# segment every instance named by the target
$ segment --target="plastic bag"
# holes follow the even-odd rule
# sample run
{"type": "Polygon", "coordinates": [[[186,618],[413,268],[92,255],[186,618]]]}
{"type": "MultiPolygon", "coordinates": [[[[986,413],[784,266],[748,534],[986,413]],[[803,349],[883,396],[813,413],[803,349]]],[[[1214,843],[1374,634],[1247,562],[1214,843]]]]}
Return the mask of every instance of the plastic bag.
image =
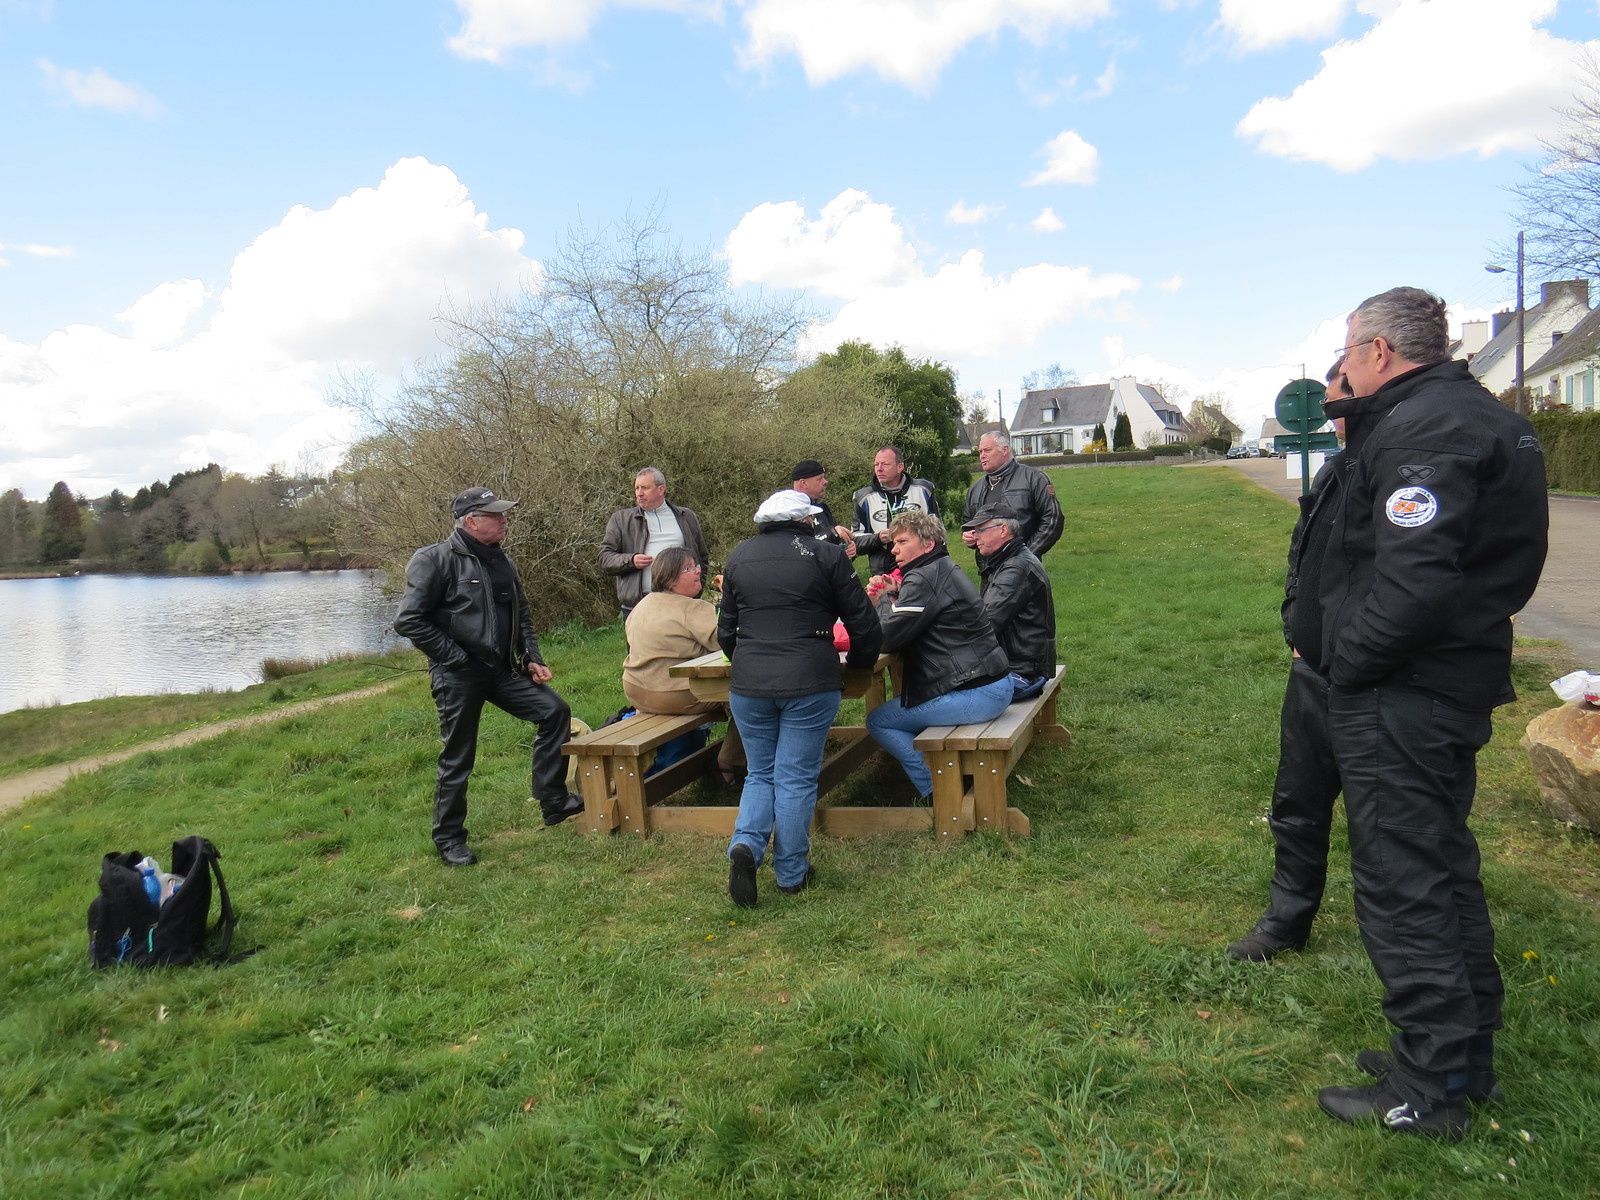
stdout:
{"type": "Polygon", "coordinates": [[[1573,702],[1580,701],[1591,705],[1600,706],[1600,673],[1578,670],[1565,675],[1551,683],[1552,690],[1564,701],[1573,702]]]}

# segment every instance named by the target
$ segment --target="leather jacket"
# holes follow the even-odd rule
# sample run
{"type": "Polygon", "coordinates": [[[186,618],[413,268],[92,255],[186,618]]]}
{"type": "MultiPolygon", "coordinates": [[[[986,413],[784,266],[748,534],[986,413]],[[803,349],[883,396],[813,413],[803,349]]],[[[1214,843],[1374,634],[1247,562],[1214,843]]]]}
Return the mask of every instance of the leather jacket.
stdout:
{"type": "Polygon", "coordinates": [[[1010,669],[1006,653],[998,643],[976,587],[941,545],[902,568],[903,578],[898,595],[879,598],[878,613],[884,632],[883,650],[900,654],[903,664],[903,703],[908,709],[953,691],[980,686],[1006,676],[1010,669]]]}
{"type": "Polygon", "coordinates": [[[1548,507],[1543,452],[1530,422],[1499,403],[1470,374],[1465,362],[1449,361],[1422,367],[1390,380],[1370,396],[1327,403],[1325,413],[1346,419],[1347,448],[1337,461],[1343,490],[1331,520],[1317,599],[1323,610],[1323,662],[1335,687],[1409,686],[1427,691],[1462,709],[1488,710],[1515,697],[1510,680],[1512,616],[1529,601],[1538,582],[1547,549],[1548,507]]]}
{"type": "Polygon", "coordinates": [[[852,501],[854,538],[858,554],[866,554],[871,574],[885,574],[893,571],[896,566],[891,550],[879,537],[896,515],[906,511],[925,511],[936,517],[942,516],[936,488],[929,480],[906,475],[898,488],[891,491],[874,479],[854,492],[852,501]]]}
{"type": "Polygon", "coordinates": [[[1053,677],[1056,666],[1056,631],[1052,589],[1042,564],[1020,539],[1012,538],[994,555],[984,560],[980,570],[982,604],[1013,671],[1027,678],[1053,677]]]}
{"type": "MultiPolygon", "coordinates": [[[[464,531],[456,530],[444,541],[418,549],[406,566],[406,588],[393,623],[396,632],[410,640],[436,666],[458,671],[498,664],[501,642],[488,573],[466,544],[464,531]]],[[[514,613],[518,628],[513,633],[505,665],[517,673],[525,672],[529,663],[544,663],[521,580],[513,568],[514,613]]]]}
{"type": "MultiPolygon", "coordinates": [[[[600,546],[599,563],[603,571],[616,577],[617,598],[620,607],[630,609],[638,603],[646,593],[646,580],[649,568],[640,569],[634,566],[632,557],[645,551],[649,535],[644,510],[637,506],[616,510],[609,519],[600,546]]],[[[676,518],[682,537],[682,546],[691,553],[704,571],[709,571],[709,557],[701,524],[694,510],[665,502],[676,518]]]]}
{"type": "Polygon", "coordinates": [[[1055,489],[1045,472],[1014,459],[996,473],[979,475],[969,487],[964,507],[963,520],[970,520],[986,504],[1001,501],[1014,512],[1021,526],[1019,537],[1037,557],[1041,558],[1062,536],[1064,519],[1055,489]]]}
{"type": "Polygon", "coordinates": [[[839,659],[833,643],[834,620],[842,619],[851,639],[847,665],[869,668],[877,659],[882,634],[865,592],[842,547],[816,539],[814,526],[800,522],[778,522],[763,525],[759,533],[738,545],[729,556],[724,575],[724,593],[717,631],[719,645],[732,662],[731,691],[748,697],[781,698],[841,690],[839,659]]]}

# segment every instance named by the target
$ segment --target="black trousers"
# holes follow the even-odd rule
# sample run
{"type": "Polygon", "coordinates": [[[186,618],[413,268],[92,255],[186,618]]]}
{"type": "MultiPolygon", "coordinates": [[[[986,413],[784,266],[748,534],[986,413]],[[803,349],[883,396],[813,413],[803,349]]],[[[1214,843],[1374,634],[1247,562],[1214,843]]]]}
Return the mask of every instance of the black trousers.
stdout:
{"type": "Polygon", "coordinates": [[[550,686],[536,684],[525,674],[508,669],[456,672],[433,666],[429,669],[432,693],[438,711],[443,746],[439,757],[432,839],[439,848],[466,841],[467,784],[474,765],[481,711],[487,701],[513,716],[534,723],[538,730],[533,744],[531,791],[546,812],[565,800],[567,761],[560,748],[570,737],[570,708],[550,686]]]}
{"type": "Polygon", "coordinates": [[[1476,753],[1491,737],[1491,713],[1462,709],[1415,688],[1389,687],[1329,691],[1329,732],[1343,780],[1350,837],[1356,911],[1363,942],[1384,989],[1383,1012],[1397,1030],[1391,1042],[1397,1066],[1391,1081],[1404,1098],[1425,1103],[1460,1094],[1469,1065],[1492,1066],[1493,1033],[1501,1026],[1503,987],[1493,951],[1493,931],[1479,875],[1479,849],[1467,823],[1476,787],[1476,753]]]}
{"type": "Polygon", "coordinates": [[[1286,685],[1280,724],[1280,757],[1273,791],[1269,823],[1276,848],[1268,909],[1256,926],[1282,940],[1301,943],[1307,937],[1324,895],[1333,805],[1341,790],[1340,774],[1328,733],[1328,681],[1298,657],[1294,657],[1286,685]]]}

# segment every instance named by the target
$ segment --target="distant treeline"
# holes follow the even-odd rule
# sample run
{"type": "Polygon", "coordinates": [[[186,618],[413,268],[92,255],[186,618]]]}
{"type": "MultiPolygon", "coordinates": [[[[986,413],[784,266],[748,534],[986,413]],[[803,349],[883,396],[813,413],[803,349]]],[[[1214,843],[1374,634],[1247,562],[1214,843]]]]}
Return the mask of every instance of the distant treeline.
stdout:
{"type": "Polygon", "coordinates": [[[117,488],[95,499],[74,493],[66,481],[57,482],[43,501],[28,500],[18,488],[0,494],[0,567],[12,569],[75,567],[80,569],[205,572],[345,564],[350,555],[339,534],[337,495],[344,485],[339,476],[288,475],[275,468],[258,477],[228,472],[215,463],[142,486],[130,497],[117,488]]]}

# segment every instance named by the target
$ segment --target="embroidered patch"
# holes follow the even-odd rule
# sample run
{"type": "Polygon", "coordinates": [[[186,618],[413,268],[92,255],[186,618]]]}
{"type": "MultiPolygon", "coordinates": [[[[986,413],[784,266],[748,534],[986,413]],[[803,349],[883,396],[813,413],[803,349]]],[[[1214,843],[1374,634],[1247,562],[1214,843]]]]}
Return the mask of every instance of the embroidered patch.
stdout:
{"type": "Polygon", "coordinates": [[[1527,449],[1531,449],[1542,453],[1542,447],[1536,437],[1532,435],[1523,435],[1519,440],[1517,448],[1520,450],[1527,449]]]}
{"type": "Polygon", "coordinates": [[[1435,469],[1431,466],[1415,465],[1402,465],[1399,469],[1400,474],[1411,483],[1419,485],[1423,483],[1435,473],[1435,469]]]}
{"type": "Polygon", "coordinates": [[[1390,495],[1385,504],[1387,518],[1394,525],[1404,528],[1418,527],[1431,521],[1437,515],[1439,507],[1436,496],[1425,488],[1412,486],[1399,489],[1390,495]]]}

